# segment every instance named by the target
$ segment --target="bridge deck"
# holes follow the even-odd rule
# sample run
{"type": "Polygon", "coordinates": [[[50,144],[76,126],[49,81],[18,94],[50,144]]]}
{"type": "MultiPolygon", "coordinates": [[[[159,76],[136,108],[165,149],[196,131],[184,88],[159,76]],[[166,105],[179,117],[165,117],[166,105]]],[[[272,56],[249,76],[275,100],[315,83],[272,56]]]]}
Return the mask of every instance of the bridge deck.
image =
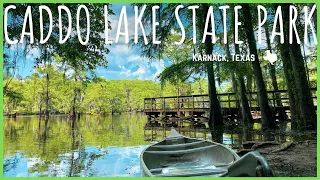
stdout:
{"type": "MultiPolygon", "coordinates": [[[[207,94],[201,95],[174,96],[163,97],[144,98],[144,110],[148,116],[148,114],[168,113],[183,112],[209,112],[209,99],[207,94]]],[[[267,94],[270,107],[275,111],[286,110],[290,110],[288,93],[287,90],[280,90],[278,91],[267,91],[267,94]]],[[[238,111],[238,104],[240,103],[238,99],[236,93],[223,93],[218,95],[218,99],[220,103],[222,113],[223,112],[227,112],[233,113],[238,111]]],[[[260,111],[257,94],[256,92],[247,93],[247,96],[251,112],[252,111],[260,111]]],[[[312,96],[315,106],[317,105],[316,88],[312,88],[311,91],[312,96]]]]}

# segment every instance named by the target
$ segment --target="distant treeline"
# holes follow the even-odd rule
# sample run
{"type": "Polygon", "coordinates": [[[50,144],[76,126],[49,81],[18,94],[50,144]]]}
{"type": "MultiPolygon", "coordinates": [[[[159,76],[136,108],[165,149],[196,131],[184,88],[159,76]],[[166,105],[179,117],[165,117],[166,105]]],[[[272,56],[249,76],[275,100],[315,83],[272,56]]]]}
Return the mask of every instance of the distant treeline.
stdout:
{"type": "Polygon", "coordinates": [[[106,80],[105,78],[97,77],[90,78],[84,73],[75,77],[75,73],[68,75],[55,66],[53,65],[44,68],[37,67],[33,74],[24,78],[21,77],[9,78],[4,79],[4,103],[3,110],[5,115],[14,113],[23,114],[45,114],[47,102],[48,104],[48,110],[50,114],[70,114],[73,110],[77,113],[103,114],[108,113],[118,113],[130,111],[141,111],[143,108],[143,102],[145,97],[166,96],[178,95],[200,94],[207,93],[207,81],[204,79],[198,79],[191,83],[181,83],[174,85],[169,83],[162,85],[151,80],[140,80],[136,79],[130,80],[106,80]],[[49,80],[47,83],[46,75],[48,71],[49,75],[49,80]],[[46,93],[47,84],[48,86],[48,103],[46,93]]]}

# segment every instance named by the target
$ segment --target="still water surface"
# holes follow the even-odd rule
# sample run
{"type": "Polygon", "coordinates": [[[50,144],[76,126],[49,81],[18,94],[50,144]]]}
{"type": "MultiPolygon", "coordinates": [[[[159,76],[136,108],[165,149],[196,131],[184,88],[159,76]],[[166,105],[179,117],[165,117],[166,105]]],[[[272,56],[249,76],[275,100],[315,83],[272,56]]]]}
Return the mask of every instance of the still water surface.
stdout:
{"type": "MultiPolygon", "coordinates": [[[[88,116],[83,116],[74,123],[66,118],[66,116],[52,116],[46,126],[44,119],[39,119],[39,116],[31,116],[17,117],[17,119],[4,119],[4,164],[3,168],[5,177],[37,177],[42,176],[59,177],[72,176],[76,177],[83,176],[92,176],[96,177],[101,176],[115,177],[124,176],[140,176],[140,163],[139,156],[143,149],[156,140],[161,140],[168,132],[159,131],[155,132],[150,131],[144,131],[144,126],[147,120],[145,115],[138,113],[136,114],[126,114],[102,117],[88,116]],[[154,139],[148,138],[151,134],[156,134],[154,139]]],[[[222,142],[231,146],[238,145],[247,140],[263,140],[263,135],[249,131],[245,132],[233,133],[226,131],[222,133],[222,142]]],[[[198,132],[193,131],[184,135],[200,138],[210,139],[210,133],[198,132]]],[[[286,141],[290,140],[291,136],[279,136],[279,141],[286,141]]],[[[260,124],[253,124],[253,129],[260,129],[260,124]]],[[[284,125],[284,131],[288,130],[288,125],[284,125]]]]}

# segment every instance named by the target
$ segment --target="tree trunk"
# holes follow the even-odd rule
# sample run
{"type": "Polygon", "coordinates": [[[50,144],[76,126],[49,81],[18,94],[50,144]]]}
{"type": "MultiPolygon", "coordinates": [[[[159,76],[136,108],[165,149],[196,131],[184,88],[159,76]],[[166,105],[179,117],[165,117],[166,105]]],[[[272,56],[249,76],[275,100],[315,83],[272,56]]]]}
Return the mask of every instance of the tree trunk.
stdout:
{"type": "MultiPolygon", "coordinates": [[[[223,118],[221,112],[220,104],[217,97],[217,93],[216,90],[214,73],[213,68],[213,62],[206,62],[206,67],[208,75],[208,91],[210,104],[209,119],[209,125],[212,129],[213,126],[219,125],[223,125],[223,118]]],[[[205,43],[205,53],[208,55],[212,54],[213,50],[213,47],[212,40],[211,36],[206,36],[205,43]]],[[[210,6],[206,5],[202,5],[204,6],[204,10],[203,12],[207,12],[210,6]]],[[[206,13],[203,13],[203,17],[204,23],[206,18],[206,13]]],[[[211,27],[211,25],[208,26],[211,27]]]]}
{"type": "Polygon", "coordinates": [[[283,64],[283,68],[285,76],[288,92],[290,106],[291,122],[292,122],[291,127],[292,129],[296,129],[298,126],[298,122],[300,118],[300,112],[298,108],[297,109],[298,104],[297,103],[296,88],[294,82],[293,74],[293,70],[291,64],[290,55],[289,53],[287,39],[285,39],[285,43],[283,44],[282,45],[279,41],[278,44],[280,51],[281,57],[283,64]]]}
{"type": "Polygon", "coordinates": [[[126,90],[126,98],[127,108],[127,112],[130,111],[130,102],[129,104],[130,100],[130,89],[128,88],[124,89],[126,90]]]}
{"type": "Polygon", "coordinates": [[[253,119],[252,116],[248,102],[248,100],[246,94],[246,89],[244,80],[243,76],[239,75],[238,77],[240,85],[240,95],[242,110],[242,116],[243,124],[253,123],[253,119]]]}
{"type": "Polygon", "coordinates": [[[238,84],[236,80],[236,76],[234,72],[232,72],[231,75],[232,81],[232,85],[233,91],[235,94],[236,104],[236,108],[239,109],[240,109],[240,105],[239,100],[240,99],[238,93],[238,84]]]}
{"type": "Polygon", "coordinates": [[[251,109],[252,105],[252,98],[253,100],[252,93],[252,88],[253,90],[252,86],[253,82],[252,84],[253,80],[253,78],[252,74],[250,74],[246,76],[247,82],[246,80],[247,84],[247,91],[249,92],[248,97],[249,95],[249,106],[251,109]]]}
{"type": "MultiPolygon", "coordinates": [[[[238,88],[238,84],[237,84],[235,72],[231,72],[232,84],[233,92],[235,93],[236,103],[236,108],[239,110],[240,109],[239,98],[237,91],[238,88]]],[[[225,46],[226,52],[228,58],[231,58],[231,54],[230,52],[228,40],[225,46]]],[[[220,10],[220,14],[222,18],[222,13],[220,10]]]]}
{"type": "Polygon", "coordinates": [[[305,65],[306,72],[307,76],[307,79],[309,87],[311,86],[310,83],[310,78],[309,75],[310,77],[309,70],[307,63],[307,59],[305,49],[305,45],[306,44],[302,43],[303,57],[305,65]]]}
{"type": "MultiPolygon", "coordinates": [[[[301,118],[299,123],[300,125],[301,130],[307,129],[311,130],[315,130],[316,128],[316,115],[315,110],[308,83],[306,74],[306,70],[304,64],[303,56],[302,55],[300,46],[297,42],[296,36],[293,36],[293,43],[289,45],[289,50],[292,64],[292,68],[294,69],[293,73],[295,81],[295,84],[297,92],[300,112],[301,114],[301,118]]],[[[289,8],[290,4],[283,4],[283,15],[286,19],[288,15],[289,17],[289,8]]],[[[289,30],[288,32],[289,27],[285,26],[284,30],[285,34],[289,34],[289,30]]]]}
{"type": "Polygon", "coordinates": [[[42,106],[40,104],[39,111],[39,115],[41,118],[42,114],[42,106]]]}
{"type": "MultiPolygon", "coordinates": [[[[240,96],[241,108],[241,112],[238,114],[241,114],[243,124],[253,123],[253,120],[248,100],[246,93],[246,89],[243,74],[239,72],[237,72],[237,79],[239,80],[240,90],[240,96]]],[[[235,54],[240,54],[240,51],[239,44],[234,43],[235,54]]],[[[233,31],[233,36],[235,39],[235,31],[234,21],[234,17],[232,17],[233,31]]],[[[232,76],[232,81],[236,78],[235,75],[235,73],[233,73],[232,76]]],[[[227,55],[229,53],[228,57],[229,55],[230,57],[230,51],[227,51],[227,55]]],[[[237,107],[239,110],[240,112],[240,105],[238,106],[237,104],[237,107]]],[[[236,87],[235,92],[237,92],[237,88],[236,87]]],[[[238,99],[239,99],[238,95],[237,98],[238,99]]],[[[236,103],[238,104],[240,103],[236,103]]],[[[232,8],[233,10],[233,7],[232,8]]],[[[251,83],[250,84],[251,86],[251,83]]]]}
{"type": "Polygon", "coordinates": [[[258,56],[255,37],[254,36],[253,27],[251,19],[251,14],[249,4],[242,4],[243,10],[244,22],[244,26],[246,30],[247,39],[249,44],[250,54],[254,54],[255,58],[256,59],[252,62],[254,73],[256,77],[256,82],[258,97],[261,112],[262,120],[262,128],[264,129],[271,128],[271,129],[275,128],[275,124],[273,116],[270,108],[268,104],[268,100],[267,95],[265,84],[263,78],[261,69],[258,56]]]}
{"type": "MultiPolygon", "coordinates": [[[[241,110],[242,120],[243,124],[253,123],[253,120],[250,108],[247,97],[246,93],[246,89],[243,74],[239,73],[238,73],[238,78],[240,86],[240,92],[241,106],[241,110]]],[[[235,53],[238,54],[240,53],[239,44],[234,44],[235,48],[235,53]]]]}
{"type": "Polygon", "coordinates": [[[215,126],[216,125],[223,125],[223,120],[220,108],[220,104],[218,100],[216,91],[213,68],[213,64],[214,63],[210,62],[207,64],[208,80],[208,89],[210,105],[209,120],[209,125],[215,126]]]}
{"type": "Polygon", "coordinates": [[[77,88],[77,84],[76,71],[75,74],[75,79],[74,77],[75,82],[74,95],[72,103],[73,103],[72,105],[72,109],[71,116],[72,120],[75,120],[76,118],[76,107],[77,93],[78,92],[77,88]]]}
{"type": "Polygon", "coordinates": [[[46,119],[49,118],[49,72],[47,72],[46,75],[46,92],[45,107],[45,117],[46,119]]]}
{"type": "MultiPolygon", "coordinates": [[[[276,73],[275,65],[273,65],[270,63],[269,62],[270,74],[270,75],[272,83],[273,89],[274,91],[278,91],[279,90],[277,82],[276,73]]],[[[271,46],[270,39],[269,28],[267,24],[265,26],[266,41],[267,43],[267,49],[269,49],[271,53],[272,52],[272,48],[271,46]]],[[[279,109],[278,113],[279,115],[279,119],[286,120],[287,118],[286,114],[284,109],[279,109]]],[[[280,94],[276,92],[275,95],[276,100],[276,104],[278,107],[282,107],[283,106],[280,98],[280,94]]]]}
{"type": "MultiPolygon", "coordinates": [[[[296,88],[293,75],[292,63],[290,57],[290,55],[288,47],[289,45],[287,36],[284,36],[284,42],[282,45],[279,38],[277,39],[278,43],[277,43],[280,50],[280,53],[283,64],[283,68],[286,82],[287,86],[289,99],[291,119],[291,128],[293,129],[297,129],[299,125],[298,124],[300,117],[300,111],[298,107],[296,88]]],[[[288,17],[285,13],[284,16],[284,22],[288,22],[288,17]]],[[[277,9],[277,5],[275,5],[274,8],[277,9]]],[[[278,28],[277,32],[280,29],[278,28]]]]}

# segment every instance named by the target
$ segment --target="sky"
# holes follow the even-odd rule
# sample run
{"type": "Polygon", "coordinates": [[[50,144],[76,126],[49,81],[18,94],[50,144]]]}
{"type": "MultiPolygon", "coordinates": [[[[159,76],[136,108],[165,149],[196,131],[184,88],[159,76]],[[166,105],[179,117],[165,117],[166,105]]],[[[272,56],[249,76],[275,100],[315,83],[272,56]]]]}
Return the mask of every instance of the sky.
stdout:
{"type": "MultiPolygon", "coordinates": [[[[106,68],[99,67],[95,71],[96,74],[110,80],[125,79],[155,80],[155,77],[160,74],[165,67],[169,65],[169,61],[165,60],[151,60],[144,58],[140,57],[140,52],[138,48],[130,47],[124,43],[124,39],[123,36],[120,36],[119,42],[107,46],[110,51],[110,53],[106,55],[108,62],[108,67],[106,68]]],[[[111,8],[116,15],[111,16],[107,16],[109,21],[110,19],[111,23],[112,30],[109,31],[109,39],[113,40],[115,39],[118,25],[120,11],[123,6],[127,6],[128,26],[129,36],[134,35],[134,11],[132,6],[125,4],[113,4],[111,8]]],[[[24,58],[20,58],[18,65],[17,73],[23,77],[33,74],[34,60],[40,53],[37,49],[32,49],[27,55],[25,59],[24,58]]]]}
{"type": "MultiPolygon", "coordinates": [[[[109,48],[110,52],[107,56],[108,62],[108,68],[97,68],[96,72],[98,76],[103,76],[108,79],[140,79],[144,80],[146,79],[150,80],[154,80],[156,76],[160,74],[165,67],[165,64],[168,65],[168,61],[162,60],[151,60],[144,58],[140,57],[140,52],[138,48],[130,47],[124,43],[124,39],[123,36],[120,36],[120,42],[112,44],[109,48]]],[[[111,8],[115,14],[115,16],[109,16],[111,23],[112,30],[109,33],[109,37],[111,40],[115,40],[118,24],[120,11],[123,6],[126,6],[127,10],[128,22],[128,26],[129,36],[132,36],[134,33],[134,11],[132,6],[124,4],[113,4],[111,8]]]]}

